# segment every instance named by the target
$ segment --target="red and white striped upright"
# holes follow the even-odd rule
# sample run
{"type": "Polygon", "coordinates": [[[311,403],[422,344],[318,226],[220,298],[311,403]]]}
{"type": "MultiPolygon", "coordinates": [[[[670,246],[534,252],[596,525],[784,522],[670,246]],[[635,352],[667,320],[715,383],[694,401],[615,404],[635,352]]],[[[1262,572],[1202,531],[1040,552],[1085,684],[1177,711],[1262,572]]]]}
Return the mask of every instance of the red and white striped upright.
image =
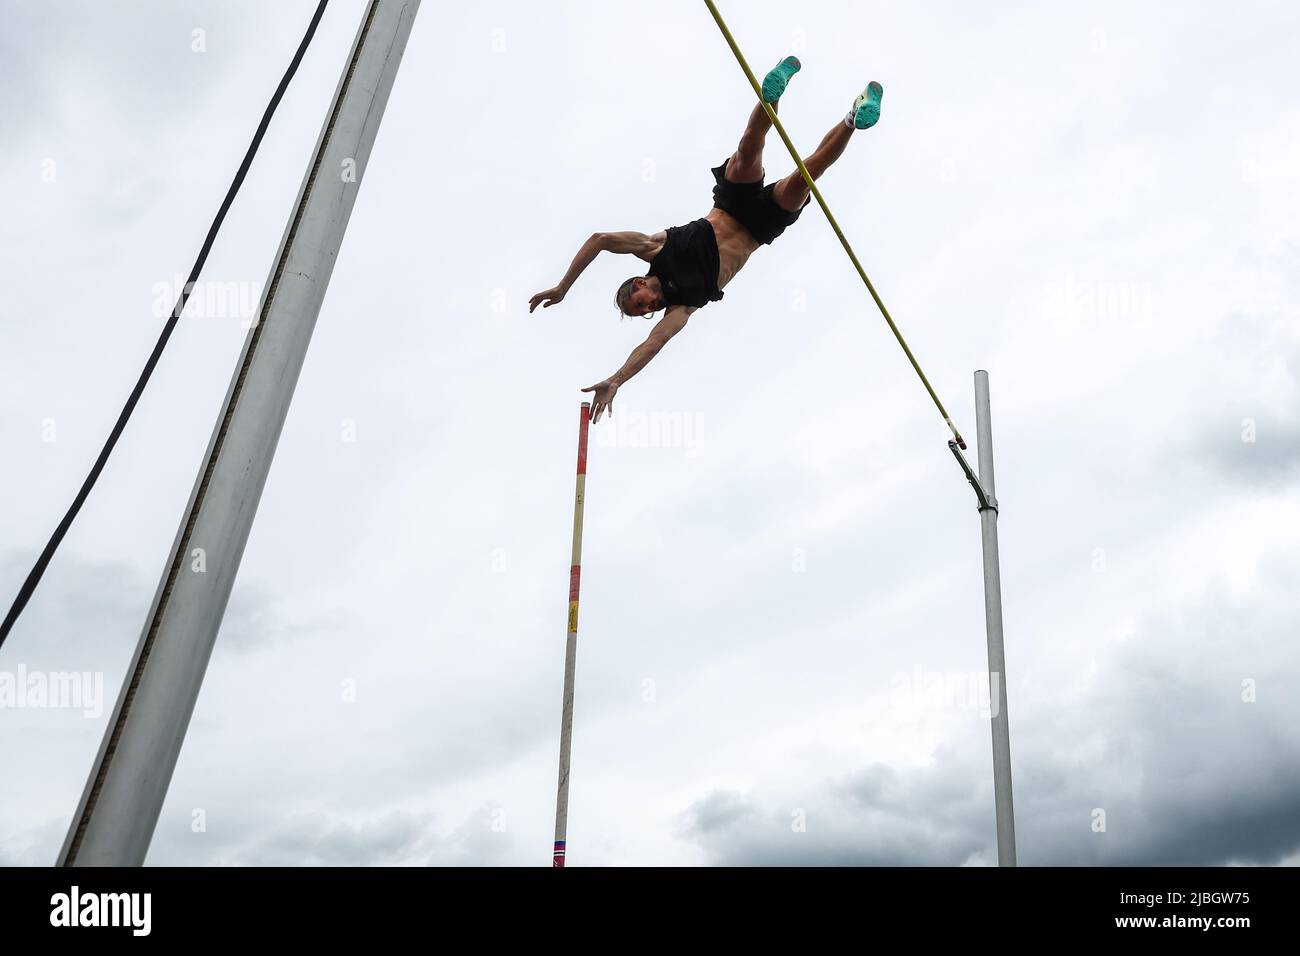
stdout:
{"type": "Polygon", "coordinates": [[[580,409],[578,452],[570,577],[564,683],[553,867],[564,867],[565,863],[574,693],[582,537],[589,424],[591,415],[591,404],[583,402],[580,409]]]}

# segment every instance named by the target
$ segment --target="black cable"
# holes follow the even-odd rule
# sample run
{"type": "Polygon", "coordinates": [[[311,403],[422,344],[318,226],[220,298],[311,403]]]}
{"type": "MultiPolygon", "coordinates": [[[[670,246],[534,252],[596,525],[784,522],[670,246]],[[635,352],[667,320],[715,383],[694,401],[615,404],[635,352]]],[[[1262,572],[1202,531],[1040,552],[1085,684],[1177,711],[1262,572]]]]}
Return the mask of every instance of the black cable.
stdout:
{"type": "Polygon", "coordinates": [[[296,52],[265,111],[247,152],[213,221],[181,294],[127,401],[92,468],[66,513],[52,535],[20,589],[0,628],[0,646],[5,641],[38,585],[53,556],[96,482],[138,402],[184,309],[226,215],[244,180],[272,118],[311,41],[329,1],[321,0],[296,52]]]}

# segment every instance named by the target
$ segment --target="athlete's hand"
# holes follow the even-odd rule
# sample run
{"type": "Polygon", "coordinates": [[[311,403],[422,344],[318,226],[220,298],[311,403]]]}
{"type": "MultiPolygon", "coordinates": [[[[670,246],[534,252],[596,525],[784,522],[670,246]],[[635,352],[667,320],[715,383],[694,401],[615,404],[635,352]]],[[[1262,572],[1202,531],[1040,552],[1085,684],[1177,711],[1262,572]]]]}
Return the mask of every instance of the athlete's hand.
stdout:
{"type": "Polygon", "coordinates": [[[598,422],[604,411],[608,410],[611,417],[613,400],[619,387],[618,383],[607,380],[581,390],[585,392],[594,392],[594,402],[592,412],[592,423],[598,422]]]}
{"type": "Polygon", "coordinates": [[[565,298],[566,292],[562,287],[557,287],[538,293],[531,298],[529,310],[531,314],[536,309],[539,304],[545,308],[559,303],[565,298]]]}

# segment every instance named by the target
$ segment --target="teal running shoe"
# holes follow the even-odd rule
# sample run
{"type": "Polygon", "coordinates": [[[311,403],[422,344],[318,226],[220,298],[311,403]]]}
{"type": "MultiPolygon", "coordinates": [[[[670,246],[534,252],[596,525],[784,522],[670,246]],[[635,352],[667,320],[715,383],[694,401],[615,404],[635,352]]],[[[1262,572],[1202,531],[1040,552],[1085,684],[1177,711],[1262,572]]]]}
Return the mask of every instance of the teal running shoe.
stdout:
{"type": "Polygon", "coordinates": [[[883,93],[883,88],[877,81],[871,81],[863,92],[858,96],[845,120],[846,124],[858,129],[865,129],[874,126],[879,118],[883,93]]]}
{"type": "Polygon", "coordinates": [[[787,57],[783,60],[767,74],[762,84],[762,99],[768,103],[776,103],[783,93],[790,78],[801,69],[801,62],[793,55],[787,57]]]}

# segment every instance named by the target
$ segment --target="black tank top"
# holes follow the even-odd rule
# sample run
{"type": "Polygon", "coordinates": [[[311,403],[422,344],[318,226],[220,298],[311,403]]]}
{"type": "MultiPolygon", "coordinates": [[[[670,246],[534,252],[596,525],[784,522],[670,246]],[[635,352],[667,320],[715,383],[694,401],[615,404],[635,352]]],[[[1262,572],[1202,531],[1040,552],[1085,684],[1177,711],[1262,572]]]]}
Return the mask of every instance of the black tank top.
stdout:
{"type": "Polygon", "coordinates": [[[681,226],[667,228],[664,246],[651,262],[647,276],[659,277],[666,305],[684,305],[700,308],[710,302],[722,300],[724,294],[717,286],[720,263],[719,253],[713,226],[707,219],[702,218],[681,226]]]}

